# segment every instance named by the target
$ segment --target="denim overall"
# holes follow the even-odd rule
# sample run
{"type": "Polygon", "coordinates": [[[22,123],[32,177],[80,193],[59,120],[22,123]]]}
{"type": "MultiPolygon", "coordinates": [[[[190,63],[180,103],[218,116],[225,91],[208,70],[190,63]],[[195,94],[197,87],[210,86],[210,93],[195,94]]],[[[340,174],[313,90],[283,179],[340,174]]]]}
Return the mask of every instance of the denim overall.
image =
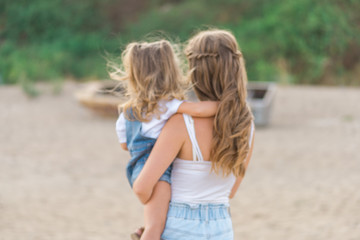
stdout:
{"type": "MultiPolygon", "coordinates": [[[[126,170],[128,180],[132,188],[134,182],[140,173],[144,166],[156,141],[156,139],[143,136],[141,133],[142,123],[134,118],[134,120],[125,119],[126,129],[127,148],[130,152],[131,158],[127,165],[126,170]]],[[[170,173],[171,175],[171,170],[172,166],[170,166],[161,177],[159,180],[161,181],[165,181],[171,184],[170,173]]]]}

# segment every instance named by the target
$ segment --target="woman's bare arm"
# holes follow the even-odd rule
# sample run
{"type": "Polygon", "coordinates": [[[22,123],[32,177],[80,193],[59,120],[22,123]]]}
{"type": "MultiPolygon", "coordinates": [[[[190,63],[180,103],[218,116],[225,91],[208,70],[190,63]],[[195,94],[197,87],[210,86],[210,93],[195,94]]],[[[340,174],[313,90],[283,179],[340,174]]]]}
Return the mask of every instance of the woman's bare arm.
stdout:
{"type": "MultiPolygon", "coordinates": [[[[230,199],[234,197],[237,191],[244,176],[238,176],[236,180],[230,193],[229,197],[230,199]]],[[[245,172],[247,168],[252,155],[254,142],[254,133],[253,133],[251,141],[251,143],[249,151],[245,161],[245,172]]]]}
{"type": "Polygon", "coordinates": [[[165,171],[170,165],[176,157],[184,142],[187,133],[185,129],[185,126],[183,118],[181,114],[176,114],[169,119],[162,130],[152,150],[150,155],[145,164],[145,165],[140,174],[134,183],[133,190],[143,204],[145,204],[150,198],[152,194],[155,185],[165,171]]]}

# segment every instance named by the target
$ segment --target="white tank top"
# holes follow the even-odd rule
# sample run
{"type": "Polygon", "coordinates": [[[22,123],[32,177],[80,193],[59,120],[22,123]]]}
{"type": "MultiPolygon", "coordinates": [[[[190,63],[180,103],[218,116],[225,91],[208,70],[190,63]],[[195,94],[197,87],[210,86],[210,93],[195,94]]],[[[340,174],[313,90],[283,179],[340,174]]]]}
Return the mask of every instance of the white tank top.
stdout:
{"type": "Polygon", "coordinates": [[[193,120],[191,116],[184,114],[183,115],[185,123],[192,145],[193,153],[193,161],[176,158],[173,163],[173,167],[171,177],[172,184],[171,185],[171,202],[194,203],[222,203],[227,204],[229,201],[229,196],[236,179],[236,177],[232,174],[226,177],[223,177],[221,171],[218,175],[211,170],[211,161],[204,161],[204,160],[197,142],[195,132],[193,120]]]}

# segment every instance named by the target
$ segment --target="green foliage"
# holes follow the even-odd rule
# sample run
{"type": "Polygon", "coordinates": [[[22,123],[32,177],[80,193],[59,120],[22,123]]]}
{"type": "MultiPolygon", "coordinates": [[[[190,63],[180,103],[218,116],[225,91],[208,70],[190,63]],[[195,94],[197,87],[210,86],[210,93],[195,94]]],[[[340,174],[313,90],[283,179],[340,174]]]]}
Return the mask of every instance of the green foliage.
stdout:
{"type": "Polygon", "coordinates": [[[353,80],[347,80],[347,76],[353,77],[359,67],[360,57],[360,2],[355,0],[271,0],[196,0],[154,0],[146,2],[127,0],[80,0],[76,1],[64,0],[1,0],[0,5],[0,84],[21,83],[28,92],[32,92],[30,84],[42,80],[72,78],[76,79],[103,78],[107,77],[106,68],[106,61],[102,56],[107,52],[119,54],[119,46],[135,40],[140,40],[152,32],[163,31],[171,38],[184,42],[199,29],[205,29],[209,26],[231,30],[237,38],[246,60],[249,80],[276,81],[295,83],[328,84],[360,84],[353,80]]]}
{"type": "MultiPolygon", "coordinates": [[[[142,36],[151,31],[158,30],[164,30],[172,36],[177,36],[183,41],[187,39],[197,30],[206,28],[205,24],[216,27],[231,30],[237,38],[246,60],[249,79],[257,81],[277,81],[282,76],[288,76],[286,82],[325,84],[346,84],[346,82],[331,82],[326,78],[329,74],[339,78],[344,71],[344,63],[347,53],[360,48],[360,33],[358,13],[360,9],[360,4],[351,0],[346,1],[280,0],[267,1],[261,0],[245,1],[225,0],[193,1],[187,0],[175,5],[165,5],[161,8],[154,9],[144,14],[137,22],[128,25],[126,35],[131,36],[142,36]]],[[[360,62],[360,56],[356,57],[351,67],[346,71],[350,71],[360,62]]]]}
{"type": "Polygon", "coordinates": [[[12,83],[21,82],[23,78],[35,81],[68,77],[77,79],[90,78],[102,78],[106,76],[105,62],[101,54],[107,50],[112,51],[117,45],[115,39],[109,39],[110,25],[105,19],[98,7],[98,1],[92,0],[81,0],[77,1],[61,0],[47,1],[43,0],[23,1],[7,1],[1,3],[0,32],[0,73],[4,83],[12,83]]]}
{"type": "Polygon", "coordinates": [[[160,7],[152,9],[141,16],[137,22],[129,24],[126,28],[124,32],[127,38],[126,40],[135,40],[133,39],[141,40],[142,37],[149,33],[157,31],[163,31],[169,34],[173,38],[178,38],[182,41],[185,41],[195,29],[204,24],[214,24],[214,12],[210,12],[204,11],[204,2],[200,1],[187,1],[179,5],[164,5],[160,7]]]}

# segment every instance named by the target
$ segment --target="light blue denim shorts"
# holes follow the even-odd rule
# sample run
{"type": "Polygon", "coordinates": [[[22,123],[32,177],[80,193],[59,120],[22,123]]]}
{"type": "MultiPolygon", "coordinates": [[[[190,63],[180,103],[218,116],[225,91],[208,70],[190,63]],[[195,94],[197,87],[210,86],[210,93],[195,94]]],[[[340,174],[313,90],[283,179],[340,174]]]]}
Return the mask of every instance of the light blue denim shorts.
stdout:
{"type": "Polygon", "coordinates": [[[233,240],[233,234],[232,223],[228,204],[192,204],[171,202],[169,207],[165,229],[161,237],[162,240],[233,240]]]}
{"type": "MultiPolygon", "coordinates": [[[[130,185],[133,186],[133,184],[139,175],[143,168],[148,157],[148,155],[147,155],[143,157],[143,158],[136,162],[135,166],[133,168],[132,172],[129,172],[127,168],[127,174],[130,185]]],[[[159,181],[164,181],[169,183],[170,185],[171,183],[171,175],[172,165],[170,165],[166,170],[162,176],[160,177],[159,181]]]]}

